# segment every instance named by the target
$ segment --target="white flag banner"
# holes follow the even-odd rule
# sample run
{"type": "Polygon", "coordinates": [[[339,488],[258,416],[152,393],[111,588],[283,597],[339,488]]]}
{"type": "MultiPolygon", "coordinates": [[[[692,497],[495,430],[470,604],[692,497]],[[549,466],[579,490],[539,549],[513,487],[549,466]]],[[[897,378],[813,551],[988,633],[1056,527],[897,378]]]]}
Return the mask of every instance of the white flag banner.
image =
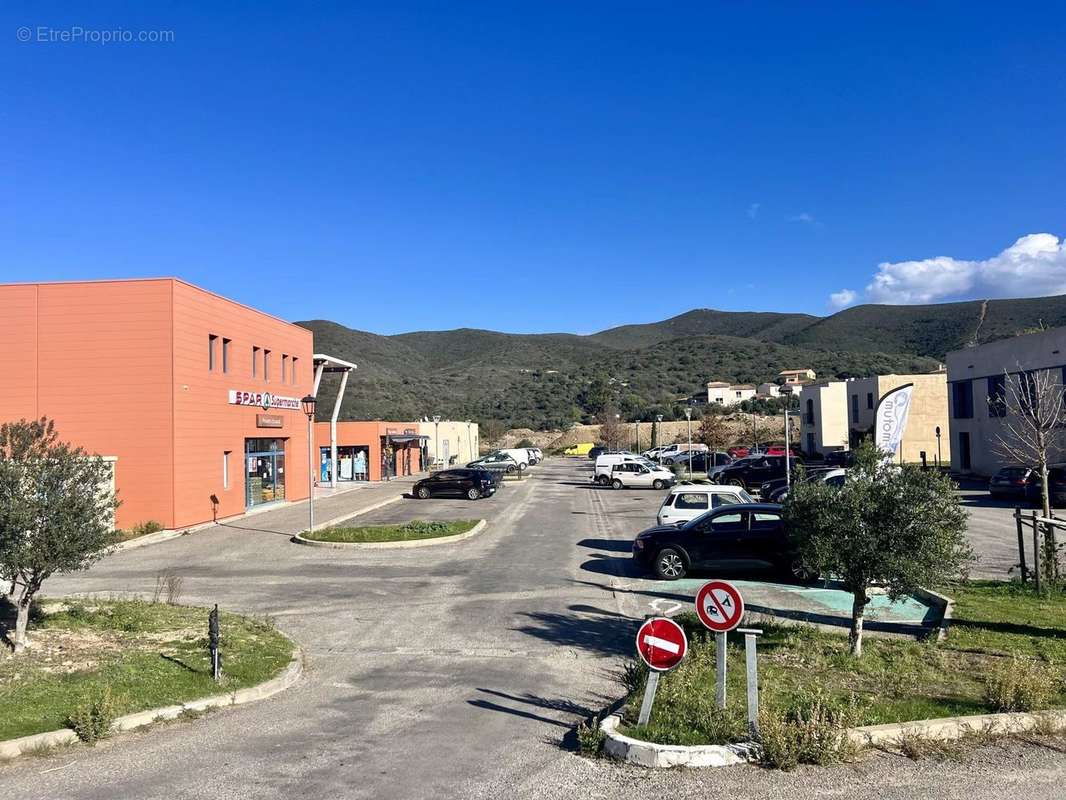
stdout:
{"type": "Polygon", "coordinates": [[[891,461],[898,453],[907,424],[913,388],[913,384],[906,384],[886,393],[880,400],[875,413],[874,442],[883,453],[886,461],[891,461]]]}

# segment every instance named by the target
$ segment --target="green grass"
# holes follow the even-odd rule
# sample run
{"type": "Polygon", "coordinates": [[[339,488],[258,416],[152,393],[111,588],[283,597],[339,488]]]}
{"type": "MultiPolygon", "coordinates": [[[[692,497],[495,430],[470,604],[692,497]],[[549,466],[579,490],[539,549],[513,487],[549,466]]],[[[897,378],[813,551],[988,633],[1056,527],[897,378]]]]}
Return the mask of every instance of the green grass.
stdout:
{"type": "Polygon", "coordinates": [[[364,543],[406,541],[453,536],[469,532],[480,520],[466,520],[443,522],[430,522],[415,520],[407,523],[391,525],[352,527],[331,527],[301,534],[304,538],[316,541],[348,543],[364,543]]]}
{"type": "MultiPolygon", "coordinates": [[[[1066,594],[1040,598],[1018,586],[975,581],[946,590],[956,601],[954,620],[944,643],[865,636],[863,657],[855,659],[848,654],[846,635],[802,625],[763,624],[759,643],[760,705],[783,714],[806,705],[815,692],[831,705],[844,706],[854,702],[859,726],[998,711],[986,699],[986,679],[1013,657],[1036,659],[1035,669],[1049,672],[1055,683],[1047,705],[1066,708],[1066,594]]],[[[687,630],[691,652],[681,666],[661,678],[655,707],[648,727],[625,727],[626,734],[659,743],[682,744],[719,743],[744,739],[744,657],[741,636],[730,636],[728,689],[730,705],[724,718],[713,707],[715,655],[713,637],[709,637],[692,613],[675,617],[687,630]]],[[[635,720],[643,692],[644,670],[629,671],[626,720],[635,720]]]]}
{"type": "Polygon", "coordinates": [[[219,685],[212,679],[207,644],[207,609],[134,601],[67,600],[65,610],[43,616],[35,615],[29,633],[33,646],[17,656],[0,661],[0,741],[66,727],[68,716],[83,702],[110,686],[117,715],[185,702],[258,684],[278,674],[292,658],[292,644],[268,622],[225,612],[221,613],[223,680],[219,685]]]}

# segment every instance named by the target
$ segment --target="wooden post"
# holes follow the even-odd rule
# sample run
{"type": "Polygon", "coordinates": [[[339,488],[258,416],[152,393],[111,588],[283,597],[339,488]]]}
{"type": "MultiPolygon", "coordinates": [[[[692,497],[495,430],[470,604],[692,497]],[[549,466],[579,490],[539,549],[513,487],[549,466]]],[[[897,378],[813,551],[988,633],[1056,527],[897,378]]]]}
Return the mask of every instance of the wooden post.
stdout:
{"type": "Polygon", "coordinates": [[[1034,586],[1038,593],[1041,588],[1041,567],[1040,542],[1039,527],[1037,523],[1037,512],[1033,510],[1031,520],[1033,532],[1033,567],[1034,586]]]}
{"type": "Polygon", "coordinates": [[[1026,563],[1026,556],[1024,550],[1024,541],[1021,510],[1020,506],[1015,508],[1014,516],[1016,523],[1017,536],[1019,553],[1019,559],[1021,578],[1023,584],[1027,582],[1028,578],[1026,563]]]}

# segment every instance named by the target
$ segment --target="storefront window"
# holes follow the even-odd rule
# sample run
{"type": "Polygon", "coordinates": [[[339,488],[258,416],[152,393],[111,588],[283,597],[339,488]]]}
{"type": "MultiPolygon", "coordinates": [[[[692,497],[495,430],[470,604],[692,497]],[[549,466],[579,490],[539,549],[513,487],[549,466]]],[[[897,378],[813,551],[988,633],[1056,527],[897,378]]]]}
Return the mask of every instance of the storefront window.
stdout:
{"type": "Polygon", "coordinates": [[[245,440],[246,506],[250,507],[285,499],[285,439],[276,439],[251,438],[245,440]]]}
{"type": "MultiPolygon", "coordinates": [[[[369,480],[369,446],[337,446],[338,471],[337,478],[340,481],[364,481],[369,480]]],[[[331,453],[329,447],[320,447],[320,481],[325,482],[330,482],[332,478],[331,453]]]]}

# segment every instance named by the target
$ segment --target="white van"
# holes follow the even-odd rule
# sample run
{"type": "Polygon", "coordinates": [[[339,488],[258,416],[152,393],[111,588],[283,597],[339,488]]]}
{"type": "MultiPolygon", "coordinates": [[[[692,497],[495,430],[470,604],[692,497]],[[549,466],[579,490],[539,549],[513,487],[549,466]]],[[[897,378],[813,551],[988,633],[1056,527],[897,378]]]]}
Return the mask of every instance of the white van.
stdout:
{"type": "Polygon", "coordinates": [[[693,443],[690,448],[687,443],[676,443],[664,447],[657,453],[656,458],[660,461],[675,457],[686,452],[690,449],[694,452],[704,452],[708,450],[708,445],[700,443],[693,443]]]}
{"type": "Polygon", "coordinates": [[[611,453],[598,456],[595,462],[594,472],[592,478],[593,482],[605,486],[610,484],[612,467],[616,465],[630,462],[642,464],[650,468],[658,468],[658,465],[641,456],[625,453],[611,453]]]}
{"type": "Polygon", "coordinates": [[[708,511],[730,504],[756,502],[742,488],[729,485],[695,484],[684,483],[673,487],[661,504],[657,517],[657,525],[671,525],[685,522],[700,516],[708,511]]]}
{"type": "Polygon", "coordinates": [[[658,491],[674,484],[676,478],[673,472],[657,465],[650,465],[636,461],[627,461],[619,464],[614,464],[611,468],[610,484],[614,489],[631,488],[652,488],[658,491]]]}

